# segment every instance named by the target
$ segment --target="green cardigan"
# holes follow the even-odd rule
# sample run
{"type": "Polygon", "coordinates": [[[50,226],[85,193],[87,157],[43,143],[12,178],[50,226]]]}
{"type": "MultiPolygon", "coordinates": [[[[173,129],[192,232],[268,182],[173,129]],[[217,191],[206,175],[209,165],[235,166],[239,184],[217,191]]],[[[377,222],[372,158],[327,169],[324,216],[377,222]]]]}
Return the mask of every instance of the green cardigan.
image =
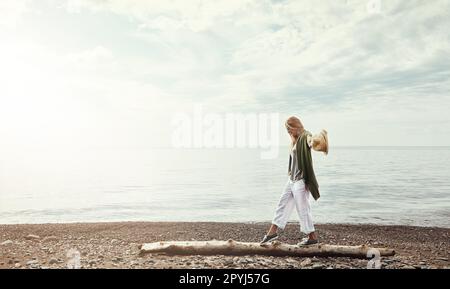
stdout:
{"type": "MultiPolygon", "coordinates": [[[[311,193],[314,199],[316,200],[320,198],[319,190],[319,186],[314,173],[312,158],[311,153],[311,149],[307,142],[307,137],[313,135],[309,131],[305,130],[299,138],[296,144],[296,152],[297,162],[299,165],[299,167],[303,173],[303,177],[307,188],[311,193]]],[[[290,173],[291,160],[291,156],[289,156],[289,165],[288,172],[290,173]]]]}

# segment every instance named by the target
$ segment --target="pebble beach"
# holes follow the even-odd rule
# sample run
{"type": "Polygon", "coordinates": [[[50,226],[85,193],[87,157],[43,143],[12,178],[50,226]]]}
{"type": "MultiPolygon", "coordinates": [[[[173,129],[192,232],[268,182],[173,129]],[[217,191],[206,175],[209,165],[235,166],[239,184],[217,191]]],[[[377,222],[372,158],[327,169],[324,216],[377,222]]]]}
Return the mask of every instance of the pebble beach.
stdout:
{"type": "MultiPolygon", "coordinates": [[[[110,222],[104,223],[27,224],[0,225],[0,269],[48,269],[67,268],[68,264],[67,252],[72,249],[80,253],[80,268],[88,269],[103,268],[122,268],[127,269],[138,268],[159,269],[182,268],[230,268],[275,269],[280,268],[303,269],[367,269],[367,259],[357,259],[338,257],[278,257],[253,255],[241,256],[203,256],[199,255],[185,256],[177,256],[162,254],[139,254],[141,244],[150,242],[176,240],[226,240],[230,239],[249,242],[260,242],[270,223],[178,222],[110,222]]],[[[450,229],[433,227],[395,226],[384,226],[365,224],[318,224],[316,227],[321,243],[341,245],[367,245],[373,247],[386,247],[395,249],[395,256],[381,257],[381,269],[450,269],[450,229]]],[[[279,241],[294,244],[298,243],[302,237],[297,223],[289,223],[280,234],[279,241]]]]}

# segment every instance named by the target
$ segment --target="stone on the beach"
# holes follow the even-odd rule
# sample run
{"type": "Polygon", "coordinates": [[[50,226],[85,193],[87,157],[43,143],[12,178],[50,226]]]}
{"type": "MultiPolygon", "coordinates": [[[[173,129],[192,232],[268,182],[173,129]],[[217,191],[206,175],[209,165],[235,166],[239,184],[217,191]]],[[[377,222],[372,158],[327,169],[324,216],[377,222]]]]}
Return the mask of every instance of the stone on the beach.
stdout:
{"type": "Polygon", "coordinates": [[[300,265],[301,267],[305,267],[310,265],[312,262],[310,258],[307,258],[301,262],[300,265]]]}
{"type": "Polygon", "coordinates": [[[225,258],[227,259],[223,259],[222,261],[225,266],[229,266],[233,265],[233,260],[229,258],[225,258]]]}
{"type": "Polygon", "coordinates": [[[31,234],[30,234],[26,236],[25,239],[30,240],[36,240],[41,238],[37,235],[31,234]]]}
{"type": "Polygon", "coordinates": [[[39,268],[39,262],[36,260],[31,260],[26,262],[27,266],[29,266],[29,268],[36,269],[34,268],[39,268]]]}
{"type": "Polygon", "coordinates": [[[49,261],[49,263],[50,265],[55,264],[59,263],[57,262],[59,261],[55,258],[51,258],[49,261]]]}
{"type": "Polygon", "coordinates": [[[37,264],[39,262],[36,260],[29,260],[29,262],[28,260],[26,264],[29,265],[37,264]]]}
{"type": "Polygon", "coordinates": [[[20,268],[21,266],[21,264],[20,263],[16,263],[14,266],[14,268],[20,268]]]}
{"type": "Polygon", "coordinates": [[[114,262],[119,262],[123,260],[123,258],[121,257],[115,257],[111,260],[114,262]]]}
{"type": "Polygon", "coordinates": [[[323,269],[324,267],[324,265],[320,263],[316,263],[318,264],[314,264],[312,267],[312,269],[323,269]]]}
{"type": "Polygon", "coordinates": [[[13,244],[13,241],[9,240],[7,240],[3,242],[2,241],[1,245],[4,246],[13,244]]]}
{"type": "Polygon", "coordinates": [[[139,264],[139,262],[135,261],[131,261],[130,264],[130,266],[138,266],[139,264]]]}
{"type": "Polygon", "coordinates": [[[117,244],[119,241],[117,239],[113,239],[109,242],[112,244],[117,244]]]}
{"type": "Polygon", "coordinates": [[[56,241],[59,239],[55,236],[47,236],[43,238],[43,240],[44,242],[49,241],[56,241]]]}

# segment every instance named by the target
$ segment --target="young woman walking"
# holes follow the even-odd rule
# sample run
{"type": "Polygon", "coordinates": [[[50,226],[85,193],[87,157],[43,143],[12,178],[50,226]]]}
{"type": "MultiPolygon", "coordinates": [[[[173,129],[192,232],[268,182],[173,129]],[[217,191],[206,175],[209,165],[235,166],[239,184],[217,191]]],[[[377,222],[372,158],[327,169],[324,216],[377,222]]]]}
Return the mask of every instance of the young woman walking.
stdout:
{"type": "Polygon", "coordinates": [[[292,116],[286,120],[285,124],[287,131],[291,138],[291,146],[289,159],[288,180],[282,192],[276,211],[272,220],[272,224],[267,233],[262,240],[261,244],[267,243],[278,238],[278,229],[284,230],[293,209],[295,207],[300,220],[300,231],[308,235],[297,245],[304,246],[318,243],[318,237],[314,227],[309,199],[311,194],[316,201],[320,197],[318,184],[313,169],[311,153],[311,147],[318,150],[328,153],[328,146],[327,133],[324,129],[319,138],[313,138],[312,134],[304,128],[299,118],[292,116]]]}

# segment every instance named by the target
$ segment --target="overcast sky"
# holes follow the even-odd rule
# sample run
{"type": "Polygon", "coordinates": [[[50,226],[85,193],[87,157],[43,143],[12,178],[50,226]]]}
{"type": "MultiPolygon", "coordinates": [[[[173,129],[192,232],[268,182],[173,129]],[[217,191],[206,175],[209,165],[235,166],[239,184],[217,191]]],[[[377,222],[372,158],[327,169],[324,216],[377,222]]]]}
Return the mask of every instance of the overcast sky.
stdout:
{"type": "Polygon", "coordinates": [[[147,147],[170,145],[171,120],[175,111],[189,111],[193,104],[202,104],[206,110],[217,112],[279,113],[281,119],[292,114],[299,116],[308,130],[315,132],[323,128],[328,129],[332,145],[450,145],[450,1],[363,1],[269,1],[259,0],[171,1],[115,0],[44,1],[0,0],[0,148],[7,149],[12,147],[93,146],[147,147]]]}

